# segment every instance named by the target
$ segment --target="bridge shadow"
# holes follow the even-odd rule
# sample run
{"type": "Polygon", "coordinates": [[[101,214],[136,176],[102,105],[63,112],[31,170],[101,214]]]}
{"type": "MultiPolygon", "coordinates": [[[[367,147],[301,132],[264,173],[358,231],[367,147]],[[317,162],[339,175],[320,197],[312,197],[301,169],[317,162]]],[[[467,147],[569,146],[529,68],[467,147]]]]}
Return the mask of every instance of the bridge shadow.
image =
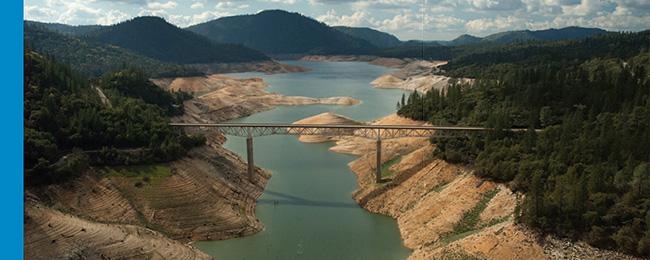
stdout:
{"type": "Polygon", "coordinates": [[[358,204],[352,203],[325,201],[311,200],[292,195],[287,194],[270,190],[266,190],[265,192],[274,196],[280,197],[283,199],[258,199],[258,204],[279,205],[285,205],[306,206],[321,207],[344,208],[359,208],[358,204]]]}

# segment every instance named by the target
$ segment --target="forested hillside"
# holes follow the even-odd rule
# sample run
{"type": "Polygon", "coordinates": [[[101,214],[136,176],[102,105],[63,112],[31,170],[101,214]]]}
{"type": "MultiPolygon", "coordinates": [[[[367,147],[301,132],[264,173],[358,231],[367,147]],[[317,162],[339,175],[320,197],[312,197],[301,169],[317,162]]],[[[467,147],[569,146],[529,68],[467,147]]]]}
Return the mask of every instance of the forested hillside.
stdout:
{"type": "Polygon", "coordinates": [[[125,49],[112,45],[104,44],[89,40],[85,38],[66,35],[52,31],[36,23],[26,22],[24,29],[25,45],[34,50],[51,56],[55,59],[66,64],[71,64],[72,68],[87,76],[99,76],[107,72],[124,69],[126,65],[140,69],[152,76],[179,76],[200,75],[201,73],[193,69],[183,66],[165,62],[146,57],[125,49]]]}
{"type": "Polygon", "coordinates": [[[313,19],[297,13],[292,13],[280,10],[268,10],[252,15],[244,15],[225,17],[204,23],[188,27],[187,29],[207,37],[218,42],[242,44],[246,46],[263,52],[267,54],[368,54],[378,49],[368,42],[339,31],[313,19]]]}
{"type": "Polygon", "coordinates": [[[650,256],[650,103],[650,57],[648,32],[601,36],[587,40],[550,44],[528,44],[508,47],[453,59],[450,65],[458,75],[468,73],[479,78],[473,85],[452,85],[444,96],[434,90],[424,95],[415,93],[400,103],[399,114],[411,118],[430,121],[436,124],[481,125],[494,128],[493,132],[482,135],[434,140],[438,147],[435,156],[457,163],[466,163],[472,165],[477,175],[507,183],[514,189],[527,194],[524,204],[520,206],[520,221],[543,231],[582,240],[599,247],[613,249],[641,256],[650,256]],[[500,130],[513,127],[531,128],[527,133],[516,134],[500,130]],[[531,131],[535,128],[544,130],[540,132],[531,131]]]}
{"type": "Polygon", "coordinates": [[[167,62],[185,64],[227,62],[241,62],[266,60],[270,59],[258,51],[240,45],[232,44],[224,44],[211,41],[207,38],[177,27],[158,17],[144,16],[146,17],[138,17],[88,33],[86,37],[104,43],[118,46],[148,57],[167,62]]]}
{"type": "Polygon", "coordinates": [[[528,66],[536,66],[543,63],[548,66],[575,66],[589,59],[598,58],[614,58],[627,59],[638,54],[643,50],[650,49],[650,31],[635,33],[610,33],[580,40],[545,42],[535,42],[501,45],[464,46],[456,47],[451,50],[453,58],[443,69],[447,70],[452,76],[487,77],[495,77],[515,67],[528,66]]]}
{"type": "Polygon", "coordinates": [[[401,45],[402,43],[397,37],[389,33],[383,32],[369,28],[361,27],[333,26],[333,28],[339,31],[347,34],[351,36],[365,40],[375,46],[382,48],[386,48],[395,47],[401,45]]]}
{"type": "Polygon", "coordinates": [[[103,25],[71,25],[59,23],[47,23],[35,21],[31,21],[25,20],[25,26],[35,26],[47,29],[48,30],[68,35],[77,36],[81,36],[93,31],[100,29],[104,27],[103,25]]]}
{"type": "Polygon", "coordinates": [[[150,83],[143,73],[132,70],[121,71],[108,74],[91,83],[67,67],[34,52],[27,50],[24,57],[25,67],[24,108],[25,140],[25,176],[27,184],[34,184],[60,181],[72,178],[84,172],[85,168],[92,164],[103,165],[129,164],[171,160],[180,157],[190,148],[203,142],[203,138],[187,136],[178,130],[168,126],[168,116],[182,113],[182,101],[187,98],[187,94],[166,92],[150,83]],[[101,100],[99,91],[104,92],[109,99],[101,100]]]}

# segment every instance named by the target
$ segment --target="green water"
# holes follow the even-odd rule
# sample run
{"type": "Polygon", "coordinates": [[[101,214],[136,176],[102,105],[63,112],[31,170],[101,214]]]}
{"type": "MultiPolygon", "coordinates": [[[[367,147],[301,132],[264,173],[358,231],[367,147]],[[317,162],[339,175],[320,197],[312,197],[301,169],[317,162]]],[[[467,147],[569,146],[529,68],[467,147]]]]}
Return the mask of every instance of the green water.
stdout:
{"type": "MultiPolygon", "coordinates": [[[[370,213],[359,207],[351,198],[351,193],[356,187],[356,178],[347,165],[355,157],[327,151],[332,144],[302,144],[293,136],[270,136],[254,138],[254,153],[256,165],[269,170],[273,173],[264,193],[258,201],[256,214],[265,226],[265,230],[253,236],[222,241],[204,241],[195,243],[197,247],[218,259],[381,259],[405,259],[411,251],[402,246],[396,222],[388,217],[370,213]]],[[[236,122],[263,122],[290,123],[303,118],[328,111],[342,114],[361,121],[373,120],[394,112],[396,103],[403,93],[399,90],[381,90],[372,88],[368,83],[382,74],[387,73],[389,69],[363,63],[294,62],[288,63],[312,68],[311,72],[269,75],[254,73],[233,74],[239,77],[262,77],[270,84],[269,91],[285,94],[316,97],[349,96],[362,100],[361,104],[354,106],[326,106],[322,105],[283,107],[236,120],[236,122]]],[[[245,138],[229,137],[225,147],[245,157],[245,138]]]]}

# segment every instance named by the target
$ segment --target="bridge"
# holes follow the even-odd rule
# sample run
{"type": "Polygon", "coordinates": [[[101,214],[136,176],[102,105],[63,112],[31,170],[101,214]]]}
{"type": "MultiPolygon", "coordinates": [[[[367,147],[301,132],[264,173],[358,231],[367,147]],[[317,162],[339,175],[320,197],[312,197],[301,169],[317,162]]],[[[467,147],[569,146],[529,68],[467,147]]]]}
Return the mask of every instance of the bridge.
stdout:
{"type": "MultiPolygon", "coordinates": [[[[170,126],[179,127],[215,128],[224,134],[243,137],[247,138],[247,150],[248,172],[249,177],[252,181],[254,170],[253,147],[253,137],[273,135],[294,135],[298,136],[305,135],[332,136],[352,136],[372,139],[376,140],[376,155],[375,180],[378,184],[381,180],[381,143],[383,139],[388,139],[408,137],[425,137],[429,138],[434,137],[440,138],[451,137],[437,134],[438,131],[446,132],[448,131],[469,133],[470,132],[484,132],[494,130],[493,128],[460,126],[431,126],[425,125],[421,126],[405,125],[348,125],[326,124],[287,124],[265,123],[170,123],[170,126]]],[[[529,129],[519,128],[505,129],[505,131],[520,132],[526,131],[529,129]]],[[[536,132],[542,131],[536,128],[536,132]]]]}

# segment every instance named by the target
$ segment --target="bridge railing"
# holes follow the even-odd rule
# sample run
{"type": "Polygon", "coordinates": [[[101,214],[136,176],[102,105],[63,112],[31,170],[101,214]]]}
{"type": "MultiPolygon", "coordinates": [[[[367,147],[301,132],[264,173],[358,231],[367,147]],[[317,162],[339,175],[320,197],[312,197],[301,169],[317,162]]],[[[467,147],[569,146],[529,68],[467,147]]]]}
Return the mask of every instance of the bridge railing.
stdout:
{"type": "MultiPolygon", "coordinates": [[[[387,139],[407,137],[432,137],[436,135],[436,131],[474,132],[487,131],[492,130],[491,128],[477,127],[453,126],[427,126],[391,125],[347,125],[325,124],[275,124],[253,123],[172,123],[171,126],[186,127],[203,127],[216,128],[223,134],[244,137],[255,137],[273,135],[312,135],[335,136],[352,136],[376,139],[387,139]]],[[[526,131],[526,129],[507,129],[511,131],[526,131]]]]}
{"type": "MultiPolygon", "coordinates": [[[[382,139],[386,139],[406,137],[436,137],[437,131],[474,132],[489,131],[493,128],[454,126],[427,126],[391,125],[347,125],[325,124],[279,124],[257,123],[171,123],[170,126],[185,127],[197,127],[216,128],[221,132],[227,135],[246,137],[249,180],[254,181],[253,138],[254,137],[273,135],[298,135],[345,136],[354,136],[366,138],[372,138],[376,140],[376,154],[375,181],[378,183],[382,181],[381,173],[382,157],[381,153],[382,139]]],[[[527,129],[505,129],[507,130],[517,132],[527,131],[527,129]]]]}

